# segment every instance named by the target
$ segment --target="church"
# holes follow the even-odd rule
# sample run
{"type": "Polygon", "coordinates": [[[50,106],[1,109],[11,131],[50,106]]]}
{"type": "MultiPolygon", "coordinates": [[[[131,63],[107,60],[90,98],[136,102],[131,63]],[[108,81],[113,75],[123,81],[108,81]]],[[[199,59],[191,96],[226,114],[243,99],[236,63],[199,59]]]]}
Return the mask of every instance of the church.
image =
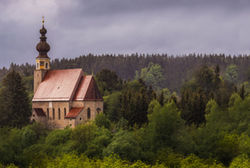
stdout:
{"type": "Polygon", "coordinates": [[[54,70],[50,69],[50,59],[47,54],[50,49],[50,45],[46,41],[47,37],[45,36],[47,32],[44,26],[44,19],[40,32],[41,36],[40,41],[37,45],[36,48],[39,54],[36,58],[36,68],[34,71],[34,95],[32,101],[32,112],[31,121],[41,123],[53,129],[62,129],[68,126],[73,128],[79,124],[95,119],[96,115],[103,112],[103,100],[102,96],[101,96],[94,78],[92,75],[84,75],[83,69],[70,69],[54,70]]]}

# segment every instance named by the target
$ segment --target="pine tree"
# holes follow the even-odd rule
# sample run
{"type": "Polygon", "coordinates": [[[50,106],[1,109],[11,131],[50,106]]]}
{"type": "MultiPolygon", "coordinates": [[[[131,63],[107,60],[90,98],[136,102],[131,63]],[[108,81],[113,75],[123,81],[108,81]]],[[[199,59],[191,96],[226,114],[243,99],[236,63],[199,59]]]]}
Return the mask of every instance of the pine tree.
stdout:
{"type": "Polygon", "coordinates": [[[243,84],[240,90],[240,94],[239,92],[240,97],[244,100],[245,98],[245,88],[244,84],[243,84]]]}
{"type": "Polygon", "coordinates": [[[226,90],[227,92],[227,88],[223,88],[222,82],[220,78],[220,70],[219,66],[216,66],[215,69],[211,69],[213,68],[207,66],[203,66],[202,68],[195,73],[194,80],[188,81],[190,82],[186,84],[188,85],[184,85],[181,95],[181,99],[180,106],[182,110],[182,115],[183,119],[185,119],[187,124],[194,124],[198,126],[203,123],[205,122],[205,109],[207,102],[211,99],[216,99],[216,100],[220,105],[223,104],[227,104],[227,100],[226,102],[221,95],[222,91],[226,90]]]}
{"type": "Polygon", "coordinates": [[[160,94],[158,97],[158,101],[162,107],[164,104],[164,94],[162,90],[160,94]]]}
{"type": "Polygon", "coordinates": [[[3,80],[3,86],[0,95],[0,126],[21,127],[29,123],[29,118],[31,115],[31,111],[29,101],[29,99],[21,77],[16,71],[12,70],[11,72],[7,74],[5,78],[3,80]]]}
{"type": "Polygon", "coordinates": [[[121,95],[121,101],[120,99],[121,105],[121,113],[122,117],[128,121],[128,125],[131,126],[136,125],[140,126],[147,122],[148,122],[147,113],[148,106],[151,101],[155,98],[155,94],[151,87],[147,87],[145,83],[141,80],[140,79],[137,81],[132,81],[128,83],[127,84],[123,89],[121,95]]]}
{"type": "Polygon", "coordinates": [[[219,86],[221,82],[220,75],[220,68],[218,64],[217,64],[215,68],[215,75],[214,79],[215,77],[214,82],[214,86],[215,88],[213,89],[218,89],[218,85],[219,86]]]}

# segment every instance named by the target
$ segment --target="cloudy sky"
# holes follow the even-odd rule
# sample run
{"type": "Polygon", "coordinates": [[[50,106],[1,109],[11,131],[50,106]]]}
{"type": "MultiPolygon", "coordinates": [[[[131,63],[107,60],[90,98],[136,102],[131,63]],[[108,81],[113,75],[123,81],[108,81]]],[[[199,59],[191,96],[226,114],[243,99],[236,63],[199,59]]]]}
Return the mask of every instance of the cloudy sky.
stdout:
{"type": "Polygon", "coordinates": [[[19,64],[27,62],[34,63],[35,58],[38,54],[35,47],[39,40],[39,30],[41,27],[41,18],[45,15],[45,26],[48,31],[47,35],[51,50],[48,55],[53,59],[58,58],[73,58],[85,54],[120,53],[125,54],[136,53],[167,53],[172,55],[176,55],[192,53],[214,53],[237,54],[250,54],[250,0],[0,0],[0,67],[7,66],[12,62],[19,64]]]}

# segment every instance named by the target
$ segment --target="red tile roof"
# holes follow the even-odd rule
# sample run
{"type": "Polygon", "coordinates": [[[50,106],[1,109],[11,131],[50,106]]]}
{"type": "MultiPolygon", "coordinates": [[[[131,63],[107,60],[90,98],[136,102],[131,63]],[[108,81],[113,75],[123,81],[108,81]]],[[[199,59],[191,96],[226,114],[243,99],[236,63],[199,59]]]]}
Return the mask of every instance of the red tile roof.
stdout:
{"type": "Polygon", "coordinates": [[[83,109],[84,108],[72,108],[69,112],[65,117],[66,118],[76,118],[80,113],[83,109]]]}
{"type": "Polygon", "coordinates": [[[46,74],[43,81],[42,81],[38,87],[37,91],[35,93],[32,101],[68,101],[72,99],[74,95],[81,78],[83,75],[83,71],[80,69],[67,69],[63,70],[49,70],[46,74]]]}
{"type": "Polygon", "coordinates": [[[87,92],[84,98],[84,100],[103,100],[101,95],[98,89],[97,85],[93,76],[92,77],[90,83],[89,83],[87,92]]]}
{"type": "Polygon", "coordinates": [[[46,117],[45,113],[44,113],[43,109],[39,108],[34,108],[34,110],[37,115],[38,116],[42,117],[46,117]]]}
{"type": "Polygon", "coordinates": [[[74,100],[102,100],[102,96],[101,96],[95,81],[93,76],[91,75],[87,75],[82,78],[77,90],[75,96],[74,100]]]}
{"type": "Polygon", "coordinates": [[[43,81],[42,81],[38,87],[37,91],[35,93],[32,102],[39,101],[62,101],[79,100],[83,101],[84,100],[103,100],[98,89],[97,85],[93,76],[91,75],[84,76],[82,70],[80,69],[67,69],[63,70],[49,70],[46,74],[43,81]]]}
{"type": "Polygon", "coordinates": [[[92,76],[84,76],[84,78],[83,76],[76,92],[74,100],[83,100],[85,97],[86,93],[88,89],[88,87],[90,83],[92,76]]]}

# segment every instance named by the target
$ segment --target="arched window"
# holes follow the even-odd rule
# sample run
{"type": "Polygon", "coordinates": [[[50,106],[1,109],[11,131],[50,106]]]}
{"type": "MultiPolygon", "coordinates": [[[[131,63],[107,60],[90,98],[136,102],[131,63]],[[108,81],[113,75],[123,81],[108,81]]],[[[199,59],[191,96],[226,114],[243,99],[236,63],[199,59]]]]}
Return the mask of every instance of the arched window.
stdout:
{"type": "Polygon", "coordinates": [[[58,108],[58,118],[60,121],[61,117],[60,108],[58,108]]]}
{"type": "Polygon", "coordinates": [[[101,110],[99,107],[96,109],[97,114],[100,114],[101,110]]]}
{"type": "Polygon", "coordinates": [[[91,111],[89,107],[87,110],[87,118],[90,119],[91,117],[91,111]]]}
{"type": "Polygon", "coordinates": [[[49,119],[49,108],[47,108],[47,119],[49,119]]]}
{"type": "Polygon", "coordinates": [[[64,117],[66,117],[66,108],[64,108],[64,117]]]}
{"type": "Polygon", "coordinates": [[[52,113],[53,117],[53,120],[55,120],[55,109],[53,107],[53,115],[52,113]]]}

